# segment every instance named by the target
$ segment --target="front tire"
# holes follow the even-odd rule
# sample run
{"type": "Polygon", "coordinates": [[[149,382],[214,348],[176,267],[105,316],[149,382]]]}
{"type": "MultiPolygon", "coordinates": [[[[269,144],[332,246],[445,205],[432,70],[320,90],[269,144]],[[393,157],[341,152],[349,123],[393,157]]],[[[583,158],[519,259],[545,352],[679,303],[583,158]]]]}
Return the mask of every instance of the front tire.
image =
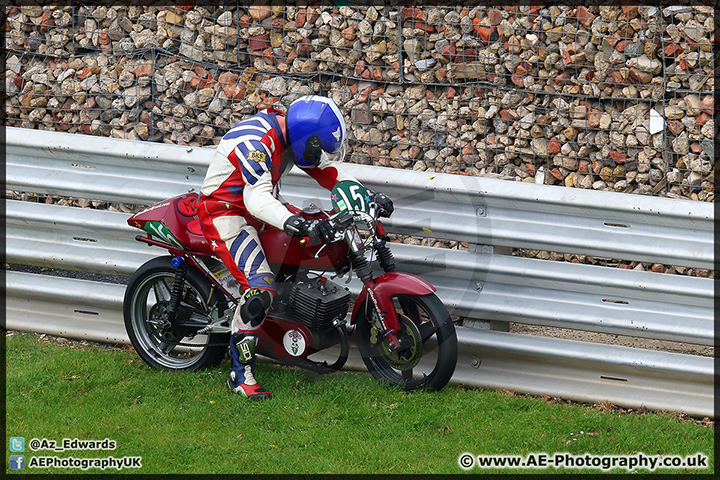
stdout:
{"type": "Polygon", "coordinates": [[[448,383],[454,372],[457,362],[458,348],[456,331],[446,308],[434,293],[421,296],[404,294],[393,297],[400,322],[401,331],[399,336],[404,343],[402,347],[391,352],[385,339],[378,335],[377,328],[373,329],[373,324],[376,314],[367,302],[359,308],[356,324],[358,346],[364,362],[369,371],[377,380],[399,386],[406,391],[425,390],[440,390],[448,383]]]}
{"type": "MultiPolygon", "coordinates": [[[[163,324],[163,312],[167,309],[174,280],[178,270],[171,265],[172,256],[154,258],[141,266],[131,278],[124,296],[123,309],[125,327],[132,345],[143,360],[150,366],[168,370],[193,371],[213,366],[221,362],[227,352],[228,334],[195,335],[196,329],[177,326],[173,328],[163,324]]],[[[201,321],[206,321],[211,309],[220,299],[217,291],[211,301],[211,285],[196,268],[189,267],[185,276],[181,306],[185,314],[201,321]]]]}

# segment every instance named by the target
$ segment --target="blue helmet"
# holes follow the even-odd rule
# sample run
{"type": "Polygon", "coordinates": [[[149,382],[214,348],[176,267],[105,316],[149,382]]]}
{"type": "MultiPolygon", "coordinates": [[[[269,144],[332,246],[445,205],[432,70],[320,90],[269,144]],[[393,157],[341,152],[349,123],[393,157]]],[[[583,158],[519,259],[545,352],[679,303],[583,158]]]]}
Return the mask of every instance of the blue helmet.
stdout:
{"type": "Polygon", "coordinates": [[[311,168],[318,165],[323,151],[331,154],[344,152],[346,141],[346,123],[337,105],[330,98],[314,95],[302,96],[290,104],[287,115],[287,127],[290,144],[296,165],[301,168],[311,168]]]}

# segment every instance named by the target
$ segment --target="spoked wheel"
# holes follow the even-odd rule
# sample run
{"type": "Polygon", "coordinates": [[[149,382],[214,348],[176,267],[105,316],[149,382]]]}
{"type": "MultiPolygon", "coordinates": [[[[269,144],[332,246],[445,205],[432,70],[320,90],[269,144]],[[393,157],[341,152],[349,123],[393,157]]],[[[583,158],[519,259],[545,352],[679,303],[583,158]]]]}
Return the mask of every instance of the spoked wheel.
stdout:
{"type": "MultiPolygon", "coordinates": [[[[171,326],[166,317],[173,285],[177,269],[171,265],[171,257],[160,257],[149,261],[139,268],[131,279],[125,293],[123,309],[126,330],[133,346],[143,360],[151,366],[171,370],[197,370],[218,364],[224,357],[227,351],[228,336],[223,334],[196,334],[200,327],[171,326]]],[[[198,325],[207,323],[211,308],[219,299],[211,299],[211,288],[209,282],[195,269],[189,268],[186,274],[181,301],[177,316],[181,323],[198,325]]]]}
{"type": "Polygon", "coordinates": [[[391,349],[386,338],[380,335],[375,325],[376,315],[372,308],[361,308],[356,324],[358,346],[364,362],[370,372],[377,380],[400,386],[406,391],[424,390],[438,390],[444,387],[453,375],[457,361],[458,349],[456,332],[446,308],[433,293],[425,296],[399,295],[393,298],[402,329],[398,335],[400,348],[391,349]]]}

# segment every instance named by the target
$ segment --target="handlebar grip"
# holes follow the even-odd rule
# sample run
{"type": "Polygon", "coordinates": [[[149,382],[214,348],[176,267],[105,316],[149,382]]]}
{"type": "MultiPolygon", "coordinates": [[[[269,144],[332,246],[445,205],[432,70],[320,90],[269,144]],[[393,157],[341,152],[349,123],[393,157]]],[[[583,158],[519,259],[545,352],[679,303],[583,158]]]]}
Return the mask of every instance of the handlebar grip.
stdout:
{"type": "Polygon", "coordinates": [[[343,229],[348,228],[353,223],[354,219],[353,215],[349,213],[345,213],[336,219],[339,226],[343,229]]]}

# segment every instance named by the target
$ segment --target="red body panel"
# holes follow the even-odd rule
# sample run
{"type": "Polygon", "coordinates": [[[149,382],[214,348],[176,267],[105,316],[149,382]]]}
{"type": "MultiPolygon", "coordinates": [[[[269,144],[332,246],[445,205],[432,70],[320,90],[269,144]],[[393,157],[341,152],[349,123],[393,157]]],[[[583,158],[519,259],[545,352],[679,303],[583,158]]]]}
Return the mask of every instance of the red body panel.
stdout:
{"type": "MultiPolygon", "coordinates": [[[[300,332],[304,338],[306,345],[305,349],[295,358],[302,358],[315,352],[312,333],[305,326],[299,323],[270,315],[268,315],[264,321],[262,327],[258,332],[259,336],[258,343],[263,350],[268,350],[272,357],[277,358],[292,358],[283,345],[283,338],[286,332],[290,330],[296,330],[300,332]]],[[[258,353],[263,353],[260,348],[258,353]]]]}
{"type": "MultiPolygon", "coordinates": [[[[382,312],[386,314],[385,321],[388,325],[394,327],[399,325],[396,311],[392,299],[394,295],[401,294],[424,295],[433,293],[437,290],[433,286],[419,277],[408,273],[392,271],[379,276],[374,279],[373,293],[382,312]]],[[[360,293],[353,309],[351,323],[355,323],[356,315],[360,307],[368,295],[368,287],[366,286],[360,293]]]]}
{"type": "Polygon", "coordinates": [[[145,229],[147,222],[159,222],[167,228],[182,246],[209,256],[213,254],[211,247],[203,235],[197,213],[197,192],[180,195],[151,206],[132,216],[127,220],[128,224],[136,228],[145,229]]]}
{"type": "Polygon", "coordinates": [[[340,242],[336,242],[324,248],[316,260],[314,256],[322,245],[312,245],[301,243],[303,239],[290,237],[283,232],[276,229],[270,228],[260,233],[260,239],[269,263],[273,265],[286,265],[304,267],[323,270],[339,270],[349,263],[347,244],[340,242]]]}
{"type": "MultiPolygon", "coordinates": [[[[189,193],[174,197],[151,206],[129,218],[128,225],[145,230],[147,222],[160,222],[167,228],[183,247],[212,257],[213,252],[202,232],[197,214],[197,205],[198,193],[189,193]]],[[[267,225],[259,234],[261,243],[270,264],[296,266],[322,270],[340,270],[349,264],[347,244],[337,241],[323,249],[317,259],[313,258],[322,245],[309,245],[301,239],[288,236],[283,232],[267,225]]],[[[307,214],[294,207],[292,210],[305,218],[326,218],[327,213],[307,214]]],[[[264,226],[259,223],[256,228],[264,226]]]]}

